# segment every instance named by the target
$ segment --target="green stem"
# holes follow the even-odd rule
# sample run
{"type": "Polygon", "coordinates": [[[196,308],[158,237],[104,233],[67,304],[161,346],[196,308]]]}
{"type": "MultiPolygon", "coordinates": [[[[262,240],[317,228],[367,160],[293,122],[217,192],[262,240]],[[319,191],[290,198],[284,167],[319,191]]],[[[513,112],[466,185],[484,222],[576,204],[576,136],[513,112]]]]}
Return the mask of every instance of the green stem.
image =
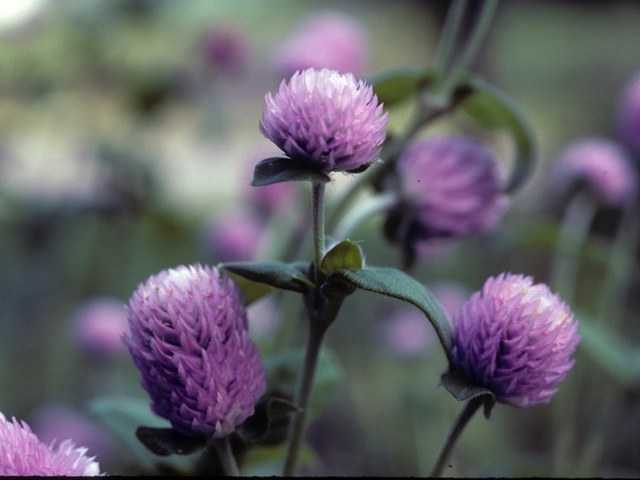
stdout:
{"type": "Polygon", "coordinates": [[[625,304],[624,299],[630,285],[636,263],[635,256],[640,238],[640,209],[637,201],[625,208],[616,239],[613,244],[600,299],[598,318],[607,319],[607,323],[614,328],[620,323],[623,313],[625,304]]]}
{"type": "Polygon", "coordinates": [[[443,77],[447,74],[450,68],[455,50],[455,46],[464,14],[467,8],[468,0],[454,0],[449,8],[440,38],[437,49],[435,64],[436,69],[441,72],[443,77]]]}
{"type": "Polygon", "coordinates": [[[312,217],[313,233],[314,255],[314,267],[316,284],[320,285],[322,278],[320,270],[320,266],[325,254],[325,237],[324,214],[324,205],[325,183],[312,183],[312,217]]]}
{"type": "Polygon", "coordinates": [[[232,451],[230,443],[230,437],[228,435],[222,438],[214,440],[216,449],[220,458],[226,476],[240,476],[240,471],[232,451]]]}
{"type": "Polygon", "coordinates": [[[574,303],[579,261],[578,257],[588,236],[589,230],[596,212],[597,205],[594,198],[587,192],[579,192],[572,198],[567,207],[561,224],[550,274],[550,284],[553,290],[560,293],[563,300],[570,305],[574,303]]]}
{"type": "Polygon", "coordinates": [[[285,461],[283,476],[295,476],[296,468],[299,452],[301,447],[307,411],[316,368],[326,328],[320,320],[322,319],[311,317],[310,330],[302,373],[296,397],[296,404],[299,410],[295,415],[289,438],[289,444],[285,461]]]}
{"type": "Polygon", "coordinates": [[[474,26],[472,26],[473,30],[465,47],[462,53],[444,81],[443,92],[447,97],[460,79],[458,78],[464,73],[476,56],[493,20],[498,4],[498,0],[484,0],[479,7],[480,11],[477,15],[477,19],[474,26]]]}
{"type": "Polygon", "coordinates": [[[473,416],[478,409],[484,402],[484,396],[481,395],[468,401],[454,423],[438,456],[437,461],[431,473],[430,477],[437,477],[441,476],[445,466],[449,460],[450,456],[459,437],[468,422],[473,416]]]}
{"type": "Polygon", "coordinates": [[[378,214],[388,210],[399,202],[399,195],[394,191],[388,191],[372,197],[358,204],[356,208],[351,209],[343,218],[333,232],[333,237],[339,240],[345,239],[350,235],[361,225],[370,218],[378,214]]]}

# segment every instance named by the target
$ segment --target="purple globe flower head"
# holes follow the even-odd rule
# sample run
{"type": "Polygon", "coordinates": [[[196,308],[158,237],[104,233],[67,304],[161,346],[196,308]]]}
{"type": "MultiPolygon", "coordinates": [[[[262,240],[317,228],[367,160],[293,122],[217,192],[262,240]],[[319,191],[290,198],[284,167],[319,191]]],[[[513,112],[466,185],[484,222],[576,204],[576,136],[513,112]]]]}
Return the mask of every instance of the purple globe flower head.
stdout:
{"type": "Polygon", "coordinates": [[[262,134],[282,150],[287,156],[323,173],[353,170],[368,164],[377,158],[386,135],[384,129],[388,121],[387,114],[383,113],[371,86],[356,80],[352,74],[341,74],[336,71],[325,69],[319,70],[309,69],[294,74],[288,84],[283,80],[275,97],[268,93],[265,98],[266,105],[259,128],[262,134]]]}
{"type": "Polygon", "coordinates": [[[252,260],[257,250],[258,245],[264,231],[264,225],[257,215],[247,210],[234,210],[213,219],[206,225],[202,234],[204,247],[211,257],[219,261],[248,261],[252,260]]]}
{"type": "Polygon", "coordinates": [[[113,359],[127,351],[121,340],[122,333],[128,333],[128,326],[126,314],[120,300],[109,297],[99,297],[85,302],[79,306],[75,312],[72,325],[75,342],[88,357],[99,359],[113,359]]]}
{"type": "Polygon", "coordinates": [[[640,155],[640,72],[637,72],[628,82],[622,94],[618,111],[618,117],[617,124],[619,137],[622,142],[637,155],[640,155]]]}
{"type": "Polygon", "coordinates": [[[638,176],[636,169],[622,147],[615,142],[604,138],[586,138],[573,143],[563,150],[556,161],[554,175],[558,184],[565,186],[576,180],[581,180],[601,198],[604,203],[611,206],[621,206],[631,201],[637,193],[638,176]]]}
{"type": "Polygon", "coordinates": [[[564,379],[576,360],[569,360],[581,338],[577,333],[578,323],[569,307],[544,284],[534,284],[532,277],[502,273],[498,276],[489,278],[481,290],[473,294],[454,317],[453,346],[450,353],[450,360],[453,368],[475,382],[489,389],[495,394],[497,401],[517,407],[529,407],[548,402],[557,391],[556,384],[564,379]]]}
{"type": "Polygon", "coordinates": [[[409,359],[419,357],[425,355],[435,343],[435,338],[433,328],[423,313],[414,308],[406,308],[398,312],[383,323],[380,333],[380,339],[382,346],[392,353],[400,357],[409,359]]]}
{"type": "Polygon", "coordinates": [[[492,229],[497,225],[506,205],[506,197],[501,194],[502,179],[496,163],[491,153],[479,142],[471,139],[454,136],[434,136],[410,145],[399,157],[397,165],[401,194],[414,218],[411,228],[414,238],[422,240],[483,233],[492,229]]]}
{"type": "Polygon", "coordinates": [[[320,69],[325,68],[343,73],[351,73],[358,77],[366,72],[368,60],[368,37],[363,27],[356,19],[342,13],[332,11],[318,14],[312,14],[302,21],[294,32],[277,50],[275,56],[275,61],[278,71],[288,78],[297,71],[301,71],[310,68],[320,69]]]}
{"type": "Polygon", "coordinates": [[[151,408],[154,413],[170,421],[174,429],[186,435],[204,435],[219,437],[232,433],[237,426],[254,413],[254,404],[266,389],[265,372],[256,347],[249,335],[243,296],[237,284],[213,267],[194,265],[165,270],[151,277],[134,292],[126,309],[132,337],[122,337],[142,375],[142,385],[151,397],[151,408]]]}
{"type": "Polygon", "coordinates": [[[56,447],[54,443],[48,446],[39,440],[23,420],[20,424],[14,417],[11,422],[7,421],[4,415],[0,412],[0,475],[5,476],[102,476],[98,462],[93,461],[95,457],[86,457],[87,448],[76,448],[72,440],[64,440],[56,447]]]}

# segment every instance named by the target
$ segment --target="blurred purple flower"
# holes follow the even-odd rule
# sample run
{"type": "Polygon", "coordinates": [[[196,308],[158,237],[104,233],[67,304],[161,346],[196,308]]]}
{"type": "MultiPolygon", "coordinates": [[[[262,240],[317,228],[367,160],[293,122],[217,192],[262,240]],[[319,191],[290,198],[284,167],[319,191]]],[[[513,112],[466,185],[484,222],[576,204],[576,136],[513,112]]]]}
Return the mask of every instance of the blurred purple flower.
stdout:
{"type": "Polygon", "coordinates": [[[491,390],[499,401],[517,407],[529,407],[548,402],[557,391],[556,384],[564,379],[568,371],[573,367],[575,360],[569,360],[581,338],[577,333],[579,321],[574,321],[570,308],[544,284],[533,284],[533,278],[503,273],[496,277],[490,277],[485,283],[481,291],[475,292],[454,317],[453,347],[449,356],[454,369],[465,374],[473,381],[491,390]]]}
{"type": "Polygon", "coordinates": [[[622,94],[618,111],[618,131],[620,140],[637,155],[640,155],[640,72],[637,72],[628,82],[622,94]]]}
{"type": "Polygon", "coordinates": [[[434,335],[433,328],[424,314],[415,308],[407,308],[399,311],[383,323],[380,333],[380,339],[383,346],[391,352],[401,357],[408,358],[416,358],[428,352],[430,348],[434,343],[434,335]]]}
{"type": "Polygon", "coordinates": [[[205,55],[210,64],[215,68],[227,72],[236,73],[244,70],[247,66],[249,55],[249,47],[245,37],[240,31],[231,27],[224,27],[218,26],[205,34],[202,43],[202,47],[205,55]]]}
{"type": "Polygon", "coordinates": [[[309,16],[302,22],[294,32],[276,51],[275,60],[278,70],[287,78],[296,72],[312,68],[319,69],[326,68],[343,73],[351,73],[356,76],[362,75],[367,70],[368,56],[368,37],[363,27],[356,19],[339,12],[328,12],[309,16]]]}
{"type": "Polygon", "coordinates": [[[263,222],[254,214],[248,211],[238,210],[228,212],[212,220],[204,227],[203,236],[204,249],[217,261],[225,262],[230,261],[252,261],[258,247],[259,242],[264,230],[263,222]]]}
{"type": "Polygon", "coordinates": [[[126,309],[132,337],[122,337],[142,374],[142,385],[151,397],[151,409],[158,415],[169,420],[175,430],[187,435],[208,435],[220,437],[233,432],[237,426],[254,413],[254,404],[266,389],[265,370],[259,359],[258,350],[248,334],[248,323],[244,305],[244,298],[237,284],[213,267],[196,265],[165,270],[151,277],[134,292],[126,309]]]}
{"type": "Polygon", "coordinates": [[[0,412],[0,475],[5,476],[96,476],[101,475],[98,462],[93,461],[95,457],[86,457],[87,448],[76,448],[72,440],[64,440],[56,448],[53,443],[49,446],[40,441],[23,420],[20,425],[14,416],[11,422],[7,421],[4,415],[0,412]]]}
{"type": "Polygon", "coordinates": [[[266,105],[259,128],[262,134],[276,145],[288,156],[324,173],[353,170],[368,164],[377,158],[386,135],[384,130],[388,119],[371,88],[348,73],[343,75],[328,69],[317,70],[309,69],[294,74],[288,84],[283,80],[274,99],[270,92],[265,97],[266,105]]]}
{"type": "Polygon", "coordinates": [[[491,153],[480,143],[474,140],[453,136],[434,136],[409,146],[399,157],[397,167],[400,179],[401,196],[410,208],[413,219],[410,229],[413,240],[423,240],[481,233],[491,230],[496,226],[506,205],[506,198],[501,192],[502,180],[496,163],[491,153]]]}
{"type": "Polygon", "coordinates": [[[108,429],[98,422],[67,406],[61,405],[48,405],[35,412],[31,417],[30,423],[32,430],[44,444],[48,444],[65,439],[72,439],[76,442],[87,447],[87,454],[94,455],[101,460],[103,466],[108,465],[112,462],[117,461],[116,448],[116,440],[108,429]]]}
{"type": "Polygon", "coordinates": [[[556,161],[554,175],[558,184],[564,186],[576,180],[582,180],[607,204],[613,206],[620,206],[632,200],[636,196],[638,179],[636,169],[621,146],[615,142],[604,138],[586,138],[573,143],[563,150],[556,161]]]}
{"type": "Polygon", "coordinates": [[[108,297],[100,297],[85,302],[76,309],[73,320],[73,333],[76,343],[86,355],[99,359],[112,359],[127,351],[121,340],[121,336],[128,331],[127,317],[121,301],[117,299],[108,297]]]}

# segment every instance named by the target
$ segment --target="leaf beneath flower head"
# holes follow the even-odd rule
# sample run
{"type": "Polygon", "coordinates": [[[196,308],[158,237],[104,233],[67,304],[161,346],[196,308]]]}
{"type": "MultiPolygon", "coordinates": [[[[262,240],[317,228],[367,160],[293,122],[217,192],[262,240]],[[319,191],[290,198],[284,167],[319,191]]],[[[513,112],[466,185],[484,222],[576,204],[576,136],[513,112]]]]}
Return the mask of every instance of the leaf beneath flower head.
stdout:
{"type": "Polygon", "coordinates": [[[505,191],[511,192],[517,189],[532,172],[536,157],[536,149],[534,132],[527,118],[514,101],[503,92],[474,76],[469,75],[465,77],[457,87],[454,96],[454,102],[458,110],[463,113],[481,126],[494,129],[505,129],[512,135],[515,141],[517,153],[515,165],[505,191]]]}
{"type": "Polygon", "coordinates": [[[477,384],[465,377],[454,373],[446,372],[441,377],[441,385],[455,397],[459,402],[467,401],[482,396],[486,396],[484,400],[484,412],[485,418],[489,418],[492,409],[496,402],[495,394],[485,387],[477,384]]]}
{"type": "Polygon", "coordinates": [[[172,454],[183,455],[188,455],[198,452],[206,446],[207,440],[207,436],[190,436],[184,435],[171,428],[158,428],[141,426],[136,429],[136,435],[141,442],[151,451],[157,455],[162,456],[167,456],[172,454]]]}
{"type": "Polygon", "coordinates": [[[251,185],[256,187],[263,186],[290,181],[310,181],[316,183],[328,183],[331,179],[329,176],[311,167],[300,161],[285,157],[272,157],[263,160],[257,163],[254,169],[254,173],[251,185]]]}
{"type": "Polygon", "coordinates": [[[451,347],[452,339],[452,328],[446,315],[442,308],[426,287],[410,276],[399,270],[391,268],[370,267],[356,270],[338,270],[330,274],[322,285],[322,292],[329,295],[341,292],[352,287],[398,299],[410,303],[420,309],[427,317],[434,327],[448,358],[451,347]]]}
{"type": "Polygon", "coordinates": [[[255,406],[255,411],[253,415],[245,420],[236,430],[239,436],[249,445],[274,445],[282,442],[286,439],[289,429],[290,414],[299,410],[297,406],[286,399],[275,396],[269,396],[258,402],[255,406]]]}

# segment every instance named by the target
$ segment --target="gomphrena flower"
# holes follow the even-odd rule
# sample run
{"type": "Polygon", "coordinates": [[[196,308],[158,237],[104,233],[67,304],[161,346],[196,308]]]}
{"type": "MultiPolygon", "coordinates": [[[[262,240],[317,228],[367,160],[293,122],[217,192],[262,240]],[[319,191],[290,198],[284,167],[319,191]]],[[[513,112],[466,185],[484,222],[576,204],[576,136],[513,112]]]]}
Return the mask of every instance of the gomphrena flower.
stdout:
{"type": "Polygon", "coordinates": [[[580,140],[571,144],[561,152],[555,164],[554,177],[556,181],[564,186],[578,180],[583,182],[601,198],[603,202],[611,206],[621,206],[631,201],[636,194],[638,181],[636,169],[623,148],[617,143],[609,139],[593,137],[580,140]]]}
{"type": "Polygon", "coordinates": [[[88,357],[101,360],[113,359],[125,353],[126,349],[121,340],[122,334],[128,331],[127,318],[120,299],[109,297],[98,297],[83,302],[74,312],[72,325],[73,329],[73,336],[76,344],[88,357]]]}
{"type": "Polygon", "coordinates": [[[637,155],[640,155],[640,72],[637,72],[627,83],[622,94],[618,111],[618,131],[620,140],[637,155]]]}
{"type": "Polygon", "coordinates": [[[56,447],[54,443],[48,446],[41,442],[24,421],[20,423],[14,417],[11,422],[7,421],[4,415],[0,412],[0,476],[100,476],[99,465],[92,457],[86,457],[87,448],[76,448],[72,440],[64,440],[56,447]]]}
{"type": "Polygon", "coordinates": [[[454,317],[453,345],[450,356],[451,364],[456,371],[463,373],[473,381],[491,390],[498,401],[517,407],[529,407],[548,402],[557,391],[556,384],[563,380],[576,361],[570,358],[581,338],[577,333],[578,323],[569,307],[544,284],[533,284],[533,277],[503,273],[498,276],[489,278],[481,290],[473,294],[454,317]]]}
{"type": "Polygon", "coordinates": [[[142,376],[141,384],[151,396],[151,410],[170,421],[174,429],[186,435],[207,435],[218,437],[228,434],[254,412],[254,404],[266,389],[265,371],[259,360],[258,350],[248,334],[248,325],[243,296],[236,283],[213,267],[196,265],[165,270],[150,278],[135,291],[126,309],[132,337],[123,337],[142,376]]]}
{"type": "Polygon", "coordinates": [[[433,136],[409,146],[399,157],[397,167],[402,198],[412,217],[409,228],[409,235],[415,240],[424,240],[468,235],[486,232],[496,226],[504,210],[507,198],[501,194],[502,179],[496,163],[491,153],[479,141],[455,136],[433,136]]]}
{"type": "Polygon", "coordinates": [[[259,130],[288,156],[324,173],[353,170],[368,164],[377,158],[386,135],[384,129],[388,121],[387,114],[382,113],[383,108],[373,93],[373,89],[349,73],[343,74],[327,69],[307,69],[292,76],[288,84],[283,80],[274,99],[270,92],[265,96],[266,104],[259,130]]]}
{"type": "Polygon", "coordinates": [[[327,11],[320,13],[315,13],[305,18],[294,31],[276,51],[275,58],[278,70],[287,77],[293,75],[296,71],[310,68],[335,70],[341,73],[351,73],[357,76],[362,75],[367,68],[369,43],[365,29],[356,18],[337,11],[327,11]]]}

